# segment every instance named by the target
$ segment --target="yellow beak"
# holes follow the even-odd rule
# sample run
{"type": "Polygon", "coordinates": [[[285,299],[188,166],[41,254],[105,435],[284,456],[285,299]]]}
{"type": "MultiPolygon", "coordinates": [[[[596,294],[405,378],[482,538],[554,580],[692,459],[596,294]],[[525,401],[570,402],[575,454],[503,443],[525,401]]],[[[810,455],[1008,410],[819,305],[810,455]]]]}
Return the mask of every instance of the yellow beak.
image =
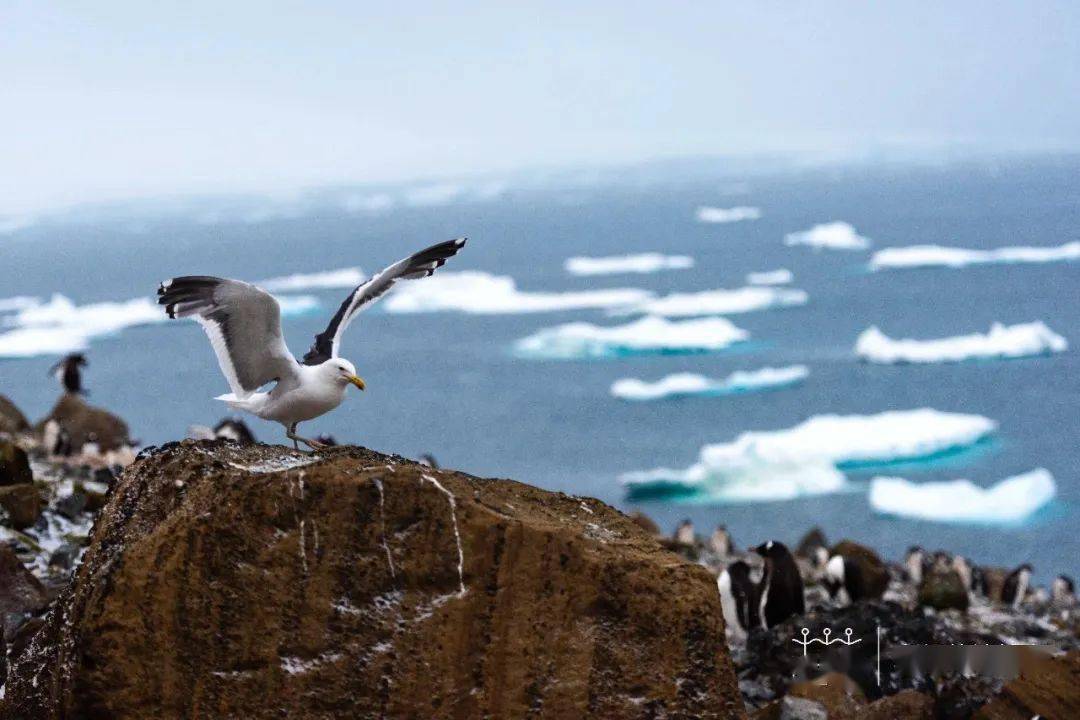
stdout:
{"type": "Polygon", "coordinates": [[[362,391],[365,390],[365,383],[360,377],[353,375],[347,377],[349,382],[357,387],[362,391]]]}

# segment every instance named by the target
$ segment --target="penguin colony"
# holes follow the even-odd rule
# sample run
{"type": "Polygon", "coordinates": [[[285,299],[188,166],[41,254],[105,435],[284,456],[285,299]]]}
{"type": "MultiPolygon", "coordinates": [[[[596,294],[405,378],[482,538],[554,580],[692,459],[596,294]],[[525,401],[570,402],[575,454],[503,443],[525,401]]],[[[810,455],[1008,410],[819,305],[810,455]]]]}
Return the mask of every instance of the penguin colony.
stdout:
{"type": "Polygon", "coordinates": [[[1062,611],[1077,608],[1074,580],[1062,574],[1053,581],[1049,593],[1032,587],[1032,567],[1025,563],[1011,571],[974,565],[965,557],[940,551],[932,553],[913,545],[899,564],[887,564],[870,549],[846,540],[829,547],[820,531],[816,528],[806,535],[794,553],[781,541],[767,541],[740,553],[726,527],[718,526],[704,543],[697,541],[691,520],[682,520],[671,539],[672,549],[703,550],[721,565],[717,583],[729,643],[743,643],[754,631],[767,630],[805,613],[808,605],[818,602],[839,606],[884,599],[892,579],[917,590],[943,573],[955,578],[969,597],[1016,608],[1029,604],[1062,611]]]}

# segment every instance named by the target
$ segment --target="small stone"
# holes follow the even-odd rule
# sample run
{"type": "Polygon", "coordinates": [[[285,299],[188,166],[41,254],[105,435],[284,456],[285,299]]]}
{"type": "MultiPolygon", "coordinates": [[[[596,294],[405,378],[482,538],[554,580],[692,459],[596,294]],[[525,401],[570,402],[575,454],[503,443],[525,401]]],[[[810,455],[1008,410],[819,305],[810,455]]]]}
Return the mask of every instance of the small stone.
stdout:
{"type": "Polygon", "coordinates": [[[71,570],[79,553],[79,548],[67,543],[65,543],[58,548],[50,555],[49,562],[50,566],[63,570],[71,570]]]}
{"type": "Polygon", "coordinates": [[[779,720],[829,720],[829,716],[824,705],[818,702],[804,698],[788,696],[781,699],[779,720]]]}
{"type": "Polygon", "coordinates": [[[28,616],[44,608],[48,601],[46,593],[40,582],[22,563],[9,545],[0,544],[0,622],[2,633],[9,640],[12,634],[28,616]]]}
{"type": "Polygon", "coordinates": [[[71,494],[60,499],[56,502],[55,507],[57,512],[70,520],[76,520],[80,514],[84,512],[87,508],[87,495],[82,491],[81,487],[76,487],[71,494]]]}

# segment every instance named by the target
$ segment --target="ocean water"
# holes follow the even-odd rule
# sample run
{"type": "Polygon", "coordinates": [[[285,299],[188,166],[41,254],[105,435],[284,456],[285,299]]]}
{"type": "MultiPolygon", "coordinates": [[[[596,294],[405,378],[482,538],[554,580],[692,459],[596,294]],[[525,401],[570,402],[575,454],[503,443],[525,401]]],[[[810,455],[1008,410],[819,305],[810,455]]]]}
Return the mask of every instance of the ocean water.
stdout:
{"type": "MultiPolygon", "coordinates": [[[[666,293],[742,287],[747,273],[788,267],[810,299],[807,305],[729,316],[753,338],[726,353],[577,360],[524,359],[511,352],[515,341],[548,326],[574,321],[616,324],[602,309],[484,316],[459,313],[391,314],[377,306],[356,319],[343,348],[369,386],[328,415],[300,427],[309,437],[324,431],[343,441],[414,457],[431,452],[441,464],[483,476],[510,477],[551,489],[597,497],[627,510],[642,509],[668,530],[687,516],[704,532],[724,522],[742,547],[771,539],[794,543],[810,526],[820,525],[831,539],[854,538],[897,560],[912,543],[966,554],[981,564],[1010,566],[1029,560],[1043,582],[1059,572],[1080,575],[1080,360],[1080,262],[867,272],[869,254],[784,246],[784,235],[824,222],[846,220],[878,248],[929,243],[982,249],[1011,245],[1052,246],[1080,239],[1080,159],[1062,158],[906,166],[836,168],[732,175],[719,166],[690,173],[614,174],[517,185],[471,195],[429,193],[423,203],[370,203],[371,212],[337,201],[296,206],[295,199],[278,199],[255,213],[199,212],[199,201],[162,208],[120,205],[40,222],[0,238],[0,296],[64,294],[79,304],[151,296],[160,280],[180,274],[216,274],[249,280],[358,265],[371,272],[426,244],[466,234],[471,242],[445,270],[479,270],[513,277],[519,289],[550,292],[627,287],[666,293]],[[627,471],[692,465],[702,445],[730,441],[746,430],[780,430],[822,413],[867,413],[921,407],[983,415],[1001,424],[997,438],[970,451],[884,470],[916,481],[968,478],[983,486],[1042,466],[1053,472],[1058,484],[1058,498],[1021,527],[957,525],[884,518],[871,513],[864,488],[875,469],[847,470],[855,491],[784,501],[719,506],[659,499],[629,503],[617,478],[627,471]],[[1073,344],[1066,353],[1022,360],[889,367],[858,362],[852,349],[859,333],[874,324],[892,337],[928,338],[987,331],[994,320],[1010,324],[1040,320],[1073,344]],[[810,368],[806,382],[772,392],[630,403],[610,396],[610,383],[625,376],[653,380],[678,371],[722,378],[735,371],[800,364],[810,368]],[[693,269],[579,278],[562,269],[565,258],[655,251],[694,257],[693,269]],[[761,218],[718,225],[696,221],[699,206],[761,208],[761,218]]],[[[182,438],[191,423],[212,424],[226,414],[214,396],[229,391],[202,331],[191,322],[134,327],[90,343],[85,381],[93,401],[120,414],[147,445],[182,438]]],[[[48,411],[59,390],[46,372],[56,358],[0,359],[0,389],[35,418],[48,411]]],[[[296,355],[304,352],[346,291],[308,290],[322,301],[321,311],[285,319],[285,336],[296,355]]],[[[281,428],[249,418],[261,441],[284,442],[281,428]]]]}

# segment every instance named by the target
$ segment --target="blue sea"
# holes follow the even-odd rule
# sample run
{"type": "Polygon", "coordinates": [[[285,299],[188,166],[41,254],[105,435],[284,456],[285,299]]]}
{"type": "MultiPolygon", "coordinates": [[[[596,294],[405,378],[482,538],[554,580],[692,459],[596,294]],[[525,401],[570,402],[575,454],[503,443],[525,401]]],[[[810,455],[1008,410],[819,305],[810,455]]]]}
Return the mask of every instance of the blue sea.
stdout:
{"type": "MultiPolygon", "coordinates": [[[[530,360],[512,353],[513,342],[542,328],[573,321],[614,324],[603,310],[481,315],[456,312],[392,314],[377,306],[356,319],[343,346],[369,388],[300,430],[411,457],[432,453],[442,465],[482,476],[509,477],[550,489],[590,496],[652,516],[667,531],[686,516],[704,533],[723,522],[741,547],[771,539],[792,543],[816,524],[832,539],[853,538],[896,560],[913,543],[963,553],[981,564],[1011,566],[1030,560],[1042,582],[1061,572],[1080,575],[1080,359],[1080,262],[867,271],[872,249],[922,244],[980,248],[1060,245],[1080,238],[1080,159],[1069,157],[797,168],[775,164],[768,171],[707,161],[633,169],[511,177],[494,184],[333,188],[287,197],[192,198],[91,207],[37,219],[1,237],[0,297],[65,295],[77,304],[151,297],[161,279],[184,274],[214,274],[250,280],[358,266],[369,272],[431,243],[464,235],[470,243],[444,270],[475,270],[512,277],[521,291],[558,292],[627,286],[662,293],[742,287],[747,273],[788,267],[810,300],[803,306],[729,316],[752,340],[726,352],[584,360],[530,360]],[[878,516],[868,506],[865,487],[875,468],[847,472],[854,491],[792,500],[725,505],[658,499],[628,503],[618,475],[659,466],[686,468],[705,444],[731,441],[746,430],[780,430],[825,413],[864,414],[923,407],[983,415],[1000,424],[994,439],[964,453],[884,470],[917,481],[969,478],[981,486],[1042,466],[1057,478],[1058,498],[1022,526],[991,526],[914,521],[878,516]],[[986,331],[995,320],[1008,324],[1041,320],[1074,345],[1065,353],[1021,360],[889,367],[858,362],[852,349],[859,332],[874,324],[891,336],[929,338],[986,331]],[[771,392],[631,403],[610,396],[610,383],[625,376],[652,380],[680,371],[724,378],[733,371],[803,364],[811,371],[804,384],[771,392]],[[565,258],[655,251],[694,257],[693,269],[577,278],[562,269],[565,258]],[[874,242],[870,252],[785,247],[784,235],[840,219],[874,242]],[[698,223],[694,212],[699,206],[761,208],[760,219],[722,224],[698,223]]],[[[190,424],[215,424],[226,412],[213,396],[229,391],[205,337],[196,324],[174,322],[127,328],[89,343],[86,380],[91,400],[120,414],[145,445],[183,438],[190,424]]],[[[48,411],[59,390],[47,372],[55,356],[0,360],[0,389],[35,419],[48,411]]],[[[319,297],[320,310],[285,318],[284,328],[291,350],[302,355],[344,296],[344,289],[302,291],[319,297]]],[[[280,426],[248,419],[260,441],[285,442],[280,426]]]]}

